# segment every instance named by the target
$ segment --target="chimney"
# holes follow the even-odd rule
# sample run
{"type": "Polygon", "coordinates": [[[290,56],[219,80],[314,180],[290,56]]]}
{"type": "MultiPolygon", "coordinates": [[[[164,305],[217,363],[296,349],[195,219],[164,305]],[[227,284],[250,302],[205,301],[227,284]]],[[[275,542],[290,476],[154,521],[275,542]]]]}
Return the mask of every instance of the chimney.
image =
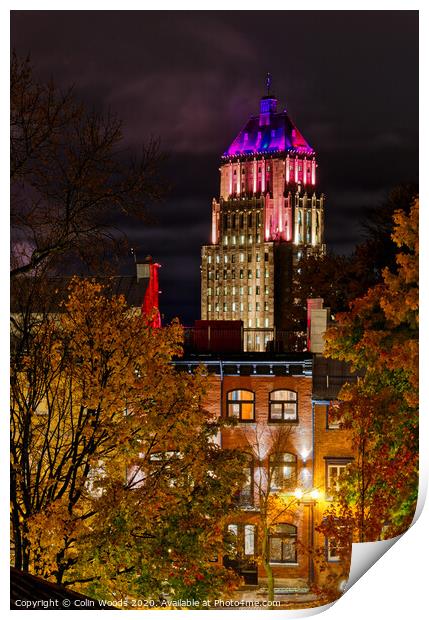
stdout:
{"type": "Polygon", "coordinates": [[[330,311],[329,308],[323,308],[323,298],[316,298],[314,299],[307,299],[307,350],[316,353],[323,353],[324,349],[324,333],[326,332],[329,318],[330,311]]]}

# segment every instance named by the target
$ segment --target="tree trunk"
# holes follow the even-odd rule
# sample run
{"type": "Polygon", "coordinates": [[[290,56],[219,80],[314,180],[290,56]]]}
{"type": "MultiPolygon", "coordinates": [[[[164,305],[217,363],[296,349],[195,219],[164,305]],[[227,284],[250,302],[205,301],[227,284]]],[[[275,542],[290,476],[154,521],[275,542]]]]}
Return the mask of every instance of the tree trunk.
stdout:
{"type": "MultiPolygon", "coordinates": [[[[267,579],[267,584],[268,594],[267,599],[270,603],[274,601],[274,578],[272,568],[269,561],[269,533],[267,528],[264,528],[263,536],[262,541],[262,555],[263,565],[266,573],[267,579]]],[[[274,609],[274,606],[270,606],[269,609],[274,609]]]]}

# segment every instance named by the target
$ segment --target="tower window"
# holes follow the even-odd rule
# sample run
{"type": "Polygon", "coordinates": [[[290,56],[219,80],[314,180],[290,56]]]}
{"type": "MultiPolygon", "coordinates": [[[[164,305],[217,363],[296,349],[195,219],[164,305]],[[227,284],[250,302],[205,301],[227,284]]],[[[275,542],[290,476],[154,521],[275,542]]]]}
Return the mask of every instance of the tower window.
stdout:
{"type": "Polygon", "coordinates": [[[240,273],[239,275],[240,279],[243,279],[244,277],[244,273],[243,269],[240,269],[240,273]]]}
{"type": "Polygon", "coordinates": [[[244,253],[241,252],[239,256],[239,260],[241,263],[244,262],[244,253]]]}
{"type": "Polygon", "coordinates": [[[260,278],[260,270],[258,269],[256,269],[256,273],[255,276],[257,279],[260,278]]]}
{"type": "Polygon", "coordinates": [[[256,286],[255,288],[255,292],[258,297],[260,294],[260,286],[256,286]]]}
{"type": "Polygon", "coordinates": [[[252,271],[250,268],[247,272],[247,275],[248,279],[252,279],[252,271]]]}
{"type": "Polygon", "coordinates": [[[252,227],[252,215],[251,212],[248,216],[248,227],[252,227]]]}

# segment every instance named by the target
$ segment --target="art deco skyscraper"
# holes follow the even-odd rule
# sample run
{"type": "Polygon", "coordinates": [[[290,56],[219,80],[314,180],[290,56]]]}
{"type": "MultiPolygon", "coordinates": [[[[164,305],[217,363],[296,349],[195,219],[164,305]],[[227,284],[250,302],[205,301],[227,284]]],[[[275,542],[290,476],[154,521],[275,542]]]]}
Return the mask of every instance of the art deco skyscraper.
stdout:
{"type": "Polygon", "coordinates": [[[212,201],[212,221],[211,244],[202,247],[201,319],[210,320],[243,320],[245,330],[244,345],[247,350],[265,351],[267,344],[293,328],[290,320],[291,306],[294,302],[294,284],[299,276],[299,260],[306,253],[323,253],[324,201],[323,194],[316,194],[317,176],[316,153],[293,123],[286,110],[278,111],[278,100],[270,92],[270,78],[267,82],[267,95],[260,100],[259,114],[251,117],[222,157],[220,169],[220,198],[212,201]]]}

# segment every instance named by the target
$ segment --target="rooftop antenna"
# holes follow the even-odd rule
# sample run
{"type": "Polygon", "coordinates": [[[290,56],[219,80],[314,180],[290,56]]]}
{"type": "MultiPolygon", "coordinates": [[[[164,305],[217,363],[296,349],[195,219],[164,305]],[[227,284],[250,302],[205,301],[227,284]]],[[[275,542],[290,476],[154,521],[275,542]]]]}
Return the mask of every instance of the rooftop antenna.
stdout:
{"type": "Polygon", "coordinates": [[[266,76],[266,80],[267,96],[270,96],[270,91],[271,87],[272,79],[271,73],[268,72],[266,76]]]}

